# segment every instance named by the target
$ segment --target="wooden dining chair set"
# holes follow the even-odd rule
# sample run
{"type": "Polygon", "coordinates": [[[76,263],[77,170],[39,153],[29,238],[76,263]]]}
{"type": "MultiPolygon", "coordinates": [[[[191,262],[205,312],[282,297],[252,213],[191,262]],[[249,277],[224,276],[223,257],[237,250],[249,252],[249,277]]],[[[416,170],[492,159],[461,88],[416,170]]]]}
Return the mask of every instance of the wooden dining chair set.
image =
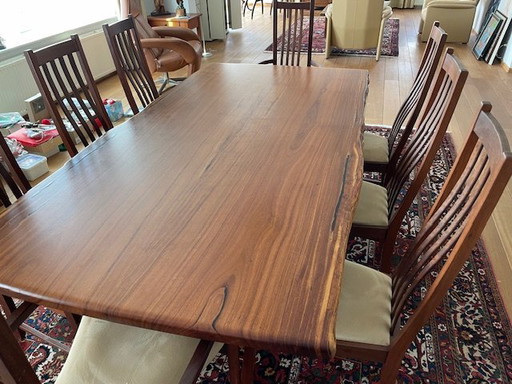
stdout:
{"type": "Polygon", "coordinates": [[[476,117],[471,131],[435,202],[415,239],[393,269],[393,258],[395,243],[403,218],[425,179],[444,136],[468,74],[453,55],[453,49],[447,49],[438,69],[437,67],[446,37],[444,31],[435,23],[411,91],[401,108],[387,136],[380,137],[369,131],[364,133],[364,170],[381,173],[381,184],[363,181],[360,198],[352,225],[351,235],[374,239],[382,242],[382,259],[380,271],[346,260],[336,326],[336,357],[378,361],[383,362],[380,383],[395,383],[403,356],[413,340],[445,296],[469,256],[512,174],[512,154],[503,129],[491,114],[491,104],[484,102],[476,117]]]}
{"type": "MultiPolygon", "coordinates": [[[[502,128],[492,115],[489,103],[482,104],[468,138],[439,195],[412,244],[397,266],[391,268],[395,241],[401,221],[426,176],[445,133],[468,74],[449,49],[441,60],[446,35],[437,24],[433,29],[410,94],[402,106],[387,137],[380,137],[366,131],[364,135],[365,170],[382,172],[381,185],[364,181],[352,228],[352,234],[383,241],[382,272],[345,260],[336,327],[336,357],[380,361],[384,363],[381,374],[381,383],[394,383],[406,350],[429,317],[443,299],[481,233],[512,173],[512,154],[502,128]],[[403,316],[412,296],[418,304],[403,316]],[[379,150],[385,155],[371,157],[379,150]]],[[[204,365],[220,349],[221,344],[139,328],[84,316],[57,384],[103,382],[113,383],[130,382],[158,383],[163,382],[195,383],[204,365]]],[[[69,135],[57,112],[68,110],[62,99],[73,105],[76,99],[86,114],[82,116],[76,106],[65,115],[70,119],[76,115],[83,126],[94,121],[83,142],[111,127],[97,91],[89,86],[93,82],[77,36],[51,49],[27,53],[27,58],[59,131],[69,135]],[[85,80],[76,84],[71,80],[80,74],[78,67],[84,69],[85,80]],[[57,85],[61,87],[70,82],[68,90],[58,93],[57,85]],[[50,106],[52,100],[57,102],[60,108],[50,106]],[[78,56],[75,60],[66,50],[78,56]]],[[[148,74],[132,17],[119,22],[104,27],[122,84],[134,113],[140,111],[130,89],[135,92],[144,107],[159,96],[148,74]]],[[[15,170],[10,170],[18,184],[19,173],[15,170]]],[[[26,192],[29,187],[22,182],[19,190],[26,192]]],[[[66,147],[72,148],[70,138],[65,138],[66,147]]],[[[5,149],[0,145],[0,154],[4,156],[5,149]]],[[[275,55],[272,64],[278,63],[275,55]]]]}

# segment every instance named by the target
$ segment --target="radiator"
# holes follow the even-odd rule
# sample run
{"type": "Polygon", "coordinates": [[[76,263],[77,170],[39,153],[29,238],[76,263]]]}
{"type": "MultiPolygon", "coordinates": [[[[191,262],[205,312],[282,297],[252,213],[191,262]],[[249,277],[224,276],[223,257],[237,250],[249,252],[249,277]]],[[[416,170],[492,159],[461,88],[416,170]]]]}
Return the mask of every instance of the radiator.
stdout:
{"type": "MultiPolygon", "coordinates": [[[[24,57],[22,56],[0,64],[0,112],[19,112],[24,116],[27,112],[25,100],[38,93],[37,87],[24,57]]],[[[101,78],[113,73],[115,69],[105,37],[102,31],[95,31],[80,38],[91,70],[95,79],[101,78]]]]}

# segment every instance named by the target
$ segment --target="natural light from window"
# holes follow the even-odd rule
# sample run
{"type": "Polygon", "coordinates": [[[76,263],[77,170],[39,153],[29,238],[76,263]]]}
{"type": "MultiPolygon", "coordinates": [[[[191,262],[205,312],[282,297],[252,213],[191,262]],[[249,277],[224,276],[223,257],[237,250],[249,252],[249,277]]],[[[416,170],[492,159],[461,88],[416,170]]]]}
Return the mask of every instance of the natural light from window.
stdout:
{"type": "Polygon", "coordinates": [[[15,1],[7,0],[1,0],[0,11],[0,44],[8,49],[22,45],[70,30],[114,17],[116,13],[116,0],[87,0],[83,1],[69,0],[19,0],[15,1]]]}

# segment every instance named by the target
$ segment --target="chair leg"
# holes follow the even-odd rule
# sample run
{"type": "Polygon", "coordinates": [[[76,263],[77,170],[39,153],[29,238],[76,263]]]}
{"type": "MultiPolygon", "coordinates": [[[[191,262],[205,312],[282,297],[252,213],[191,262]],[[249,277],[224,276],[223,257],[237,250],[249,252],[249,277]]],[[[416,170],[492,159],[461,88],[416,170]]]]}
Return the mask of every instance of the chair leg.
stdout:
{"type": "Polygon", "coordinates": [[[162,94],[163,91],[169,82],[170,81],[168,72],[165,72],[164,80],[161,86],[158,91],[159,94],[162,94]]]}
{"type": "Polygon", "coordinates": [[[382,44],[383,34],[384,28],[387,20],[386,18],[381,20],[380,31],[379,33],[378,44],[376,52],[376,61],[379,61],[381,53],[382,44]]]}
{"type": "Polygon", "coordinates": [[[254,12],[257,2],[260,1],[262,6],[262,15],[264,12],[264,7],[263,0],[254,0],[253,6],[251,12],[251,19],[253,19],[254,12]]]}

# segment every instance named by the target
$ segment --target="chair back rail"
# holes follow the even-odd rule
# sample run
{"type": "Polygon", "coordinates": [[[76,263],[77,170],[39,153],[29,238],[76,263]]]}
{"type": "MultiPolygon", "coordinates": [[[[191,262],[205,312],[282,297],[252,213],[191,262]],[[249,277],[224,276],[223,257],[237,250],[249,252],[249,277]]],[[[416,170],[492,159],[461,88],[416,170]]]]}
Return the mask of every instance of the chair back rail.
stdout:
{"type": "MultiPolygon", "coordinates": [[[[504,130],[491,114],[491,105],[484,101],[474,121],[472,129],[436,200],[423,223],[421,230],[408,248],[390,279],[379,272],[361,266],[351,271],[361,273],[360,277],[381,285],[379,289],[390,289],[389,293],[383,292],[383,303],[369,305],[368,311],[376,314],[374,319],[370,314],[370,324],[378,329],[381,325],[383,333],[389,329],[390,343],[368,344],[372,341],[360,333],[360,323],[350,321],[340,325],[348,326],[346,330],[339,329],[339,333],[348,336],[347,340],[337,340],[336,356],[340,358],[354,358],[383,362],[380,378],[382,384],[394,384],[404,355],[418,333],[444,298],[469,256],[512,175],[512,153],[504,130]]],[[[342,289],[348,288],[347,300],[366,303],[368,298],[363,291],[360,295],[361,287],[346,277],[348,285],[342,289]]],[[[383,339],[377,335],[376,340],[383,339]]]]}
{"type": "MultiPolygon", "coordinates": [[[[420,188],[429,170],[437,151],[441,144],[468,75],[468,73],[453,55],[453,49],[449,48],[446,54],[434,85],[430,94],[428,104],[429,108],[425,109],[418,123],[418,128],[414,131],[396,164],[392,164],[392,169],[386,182],[388,193],[389,228],[384,252],[389,253],[392,249],[402,220],[420,188]],[[409,182],[410,175],[415,172],[414,179],[409,182]]],[[[385,257],[382,261],[390,262],[385,257]]],[[[389,270],[386,265],[384,270],[389,270]]]]}
{"type": "Polygon", "coordinates": [[[110,25],[105,24],[103,27],[116,69],[117,73],[131,109],[135,115],[139,112],[139,108],[133,94],[134,91],[143,109],[159,96],[148,66],[140,43],[140,39],[131,14],[127,19],[121,20],[110,25]]]}
{"type": "Polygon", "coordinates": [[[404,353],[429,316],[442,301],[457,275],[467,260],[512,174],[512,152],[502,128],[490,112],[492,106],[488,103],[483,103],[475,121],[473,128],[437,199],[410,249],[392,276],[393,285],[392,318],[391,330],[392,334],[391,348],[397,356],[404,353]],[[411,304],[415,299],[420,301],[404,325],[403,312],[405,306],[411,304]],[[430,279],[431,283],[425,284],[425,279],[430,279]],[[420,288],[426,290],[418,295],[420,288]]]}
{"type": "Polygon", "coordinates": [[[442,55],[447,36],[443,29],[439,28],[439,22],[434,23],[421,60],[419,68],[410,91],[402,106],[401,106],[389,133],[388,142],[390,165],[398,159],[416,123],[428,93],[430,84],[431,84],[442,55]]]}
{"type": "Polygon", "coordinates": [[[25,56],[46,106],[67,149],[71,156],[75,156],[78,152],[61,116],[62,112],[77,134],[84,146],[95,140],[95,136],[102,136],[102,129],[106,131],[112,128],[112,124],[105,110],[81,45],[78,35],[72,35],[69,40],[44,48],[35,52],[31,50],[25,51],[25,56]]]}
{"type": "Polygon", "coordinates": [[[307,66],[312,66],[312,47],[314,20],[314,0],[297,2],[293,1],[287,1],[273,0],[273,59],[264,61],[261,63],[271,63],[275,65],[284,65],[299,66],[301,62],[301,57],[303,53],[301,51],[304,28],[304,22],[305,12],[309,12],[309,26],[307,30],[308,39],[306,56],[307,56],[306,62],[307,66]],[[277,37],[280,32],[280,39],[277,37]]]}

